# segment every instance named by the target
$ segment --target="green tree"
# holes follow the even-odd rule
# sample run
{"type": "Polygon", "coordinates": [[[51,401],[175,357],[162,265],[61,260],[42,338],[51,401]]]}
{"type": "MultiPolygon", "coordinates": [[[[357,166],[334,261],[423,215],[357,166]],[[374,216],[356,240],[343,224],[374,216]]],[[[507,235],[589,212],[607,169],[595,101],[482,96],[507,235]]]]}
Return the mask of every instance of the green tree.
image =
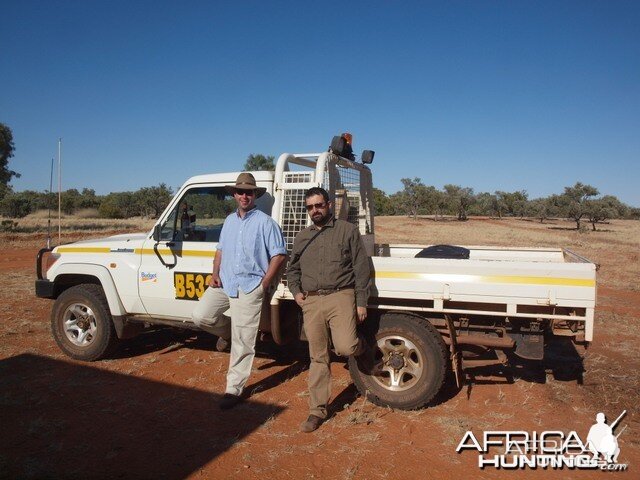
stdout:
{"type": "Polygon", "coordinates": [[[550,197],[538,198],[527,202],[526,211],[526,215],[539,219],[540,223],[544,223],[545,220],[555,215],[557,215],[560,210],[559,203],[559,199],[558,195],[551,195],[550,197]]]}
{"type": "Polygon", "coordinates": [[[596,223],[601,223],[607,220],[626,216],[628,207],[619,201],[617,197],[609,195],[606,195],[599,199],[589,200],[585,200],[585,210],[587,218],[592,225],[593,231],[596,231],[596,223]]]}
{"type": "Polygon", "coordinates": [[[0,213],[4,216],[11,218],[22,218],[32,212],[31,200],[31,196],[29,192],[22,192],[16,193],[12,191],[8,191],[4,197],[0,202],[0,213]]]}
{"type": "Polygon", "coordinates": [[[624,218],[636,220],[640,220],[640,208],[634,207],[628,207],[627,212],[624,218]]]}
{"type": "Polygon", "coordinates": [[[135,201],[135,194],[132,192],[118,192],[114,193],[111,193],[105,196],[98,209],[101,217],[108,218],[129,218],[136,215],[139,211],[135,201]]]}
{"type": "Polygon", "coordinates": [[[560,201],[564,212],[568,218],[570,218],[576,222],[577,230],[580,230],[581,220],[587,213],[587,200],[599,194],[598,189],[592,186],[578,182],[572,187],[565,187],[564,192],[560,197],[560,201]]]}
{"type": "Polygon", "coordinates": [[[154,218],[158,217],[169,203],[173,195],[172,189],[164,183],[162,183],[157,186],[142,188],[135,193],[136,201],[138,208],[138,215],[147,216],[154,218]]]}
{"type": "Polygon", "coordinates": [[[448,184],[444,186],[446,198],[450,209],[457,214],[457,218],[459,221],[463,221],[467,220],[467,212],[474,202],[475,200],[473,189],[469,187],[461,187],[457,185],[448,184]]]}
{"type": "Polygon", "coordinates": [[[100,199],[96,195],[94,189],[86,188],[85,186],[82,190],[77,201],[76,207],[80,209],[84,209],[97,208],[100,204],[100,199]]]}
{"type": "Polygon", "coordinates": [[[69,189],[61,193],[61,210],[66,214],[70,215],[74,213],[80,201],[80,194],[77,189],[69,189]]]}
{"type": "Polygon", "coordinates": [[[434,220],[438,222],[438,216],[441,212],[440,207],[442,197],[442,193],[433,186],[422,186],[419,190],[419,213],[424,214],[434,214],[434,220]]]}
{"type": "Polygon", "coordinates": [[[244,167],[244,171],[275,171],[275,163],[274,165],[275,157],[273,156],[265,156],[261,154],[250,154],[247,158],[244,167]]]}
{"type": "MultiPolygon", "coordinates": [[[[21,175],[8,168],[9,159],[13,156],[15,148],[11,129],[3,123],[0,123],[0,185],[6,187],[11,180],[14,175],[17,179],[21,175]]],[[[3,188],[0,193],[5,194],[9,191],[3,188]]]]}
{"type": "Polygon", "coordinates": [[[414,177],[413,179],[407,178],[400,179],[403,185],[403,190],[393,195],[393,203],[398,210],[414,218],[415,219],[420,211],[424,206],[426,188],[419,177],[414,177]]]}
{"type": "Polygon", "coordinates": [[[526,214],[528,199],[528,195],[526,191],[522,190],[522,191],[511,192],[495,191],[497,212],[501,219],[503,214],[515,217],[524,217],[526,214]]]}
{"type": "Polygon", "coordinates": [[[394,215],[395,209],[392,201],[387,195],[384,191],[374,187],[373,189],[373,193],[374,211],[376,215],[394,215]]]}
{"type": "Polygon", "coordinates": [[[497,210],[496,208],[497,200],[495,195],[488,192],[482,192],[476,195],[476,200],[473,205],[468,214],[475,215],[480,215],[493,216],[497,215],[497,210]]]}

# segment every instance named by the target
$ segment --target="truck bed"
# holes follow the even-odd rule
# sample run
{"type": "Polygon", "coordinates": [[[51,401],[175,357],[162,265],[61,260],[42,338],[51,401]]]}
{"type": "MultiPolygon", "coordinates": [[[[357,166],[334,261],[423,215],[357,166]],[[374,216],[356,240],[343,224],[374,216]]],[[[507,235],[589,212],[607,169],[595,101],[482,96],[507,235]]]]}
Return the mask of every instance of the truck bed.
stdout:
{"type": "Polygon", "coordinates": [[[591,341],[593,334],[593,315],[596,297],[596,265],[566,249],[554,248],[509,248],[469,246],[469,259],[447,259],[415,258],[416,254],[428,246],[412,245],[376,245],[375,251],[380,254],[372,257],[375,278],[370,305],[381,308],[416,310],[431,312],[580,321],[585,322],[585,341],[591,341]]]}

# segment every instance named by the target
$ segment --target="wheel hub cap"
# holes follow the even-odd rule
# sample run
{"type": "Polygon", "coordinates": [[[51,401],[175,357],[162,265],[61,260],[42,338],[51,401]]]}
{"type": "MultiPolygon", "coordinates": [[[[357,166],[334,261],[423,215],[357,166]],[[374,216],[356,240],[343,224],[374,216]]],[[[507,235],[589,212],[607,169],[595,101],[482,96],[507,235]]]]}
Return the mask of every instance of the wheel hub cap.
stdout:
{"type": "Polygon", "coordinates": [[[404,367],[405,363],[403,356],[401,354],[397,354],[393,353],[395,354],[391,354],[389,359],[386,363],[388,366],[396,370],[400,369],[400,368],[404,367]]]}
{"type": "Polygon", "coordinates": [[[85,347],[89,345],[94,341],[97,331],[97,325],[94,313],[90,307],[81,303],[75,303],[68,306],[63,315],[62,319],[63,325],[63,329],[67,339],[74,345],[85,347]]]}
{"type": "Polygon", "coordinates": [[[376,366],[372,377],[374,381],[384,388],[391,391],[403,391],[411,388],[417,385],[422,377],[426,367],[424,355],[412,340],[404,336],[396,335],[385,335],[377,340],[377,346],[382,354],[382,359],[376,366]]]}

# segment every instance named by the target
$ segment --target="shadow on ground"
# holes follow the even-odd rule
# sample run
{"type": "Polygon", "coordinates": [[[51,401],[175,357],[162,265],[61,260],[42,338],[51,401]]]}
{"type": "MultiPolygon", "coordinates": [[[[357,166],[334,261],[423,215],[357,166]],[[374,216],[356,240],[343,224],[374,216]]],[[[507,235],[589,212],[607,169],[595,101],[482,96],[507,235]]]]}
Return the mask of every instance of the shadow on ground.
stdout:
{"type": "MultiPolygon", "coordinates": [[[[217,337],[206,332],[168,327],[155,327],[144,331],[132,338],[120,342],[117,348],[108,358],[113,360],[118,359],[133,358],[154,353],[161,355],[178,350],[216,351],[216,345],[217,337]]],[[[280,365],[293,363],[297,360],[308,360],[308,348],[305,342],[296,342],[283,346],[278,346],[271,341],[256,341],[256,357],[263,358],[277,359],[280,365]]]]}
{"type": "Polygon", "coordinates": [[[0,478],[129,478],[180,479],[194,473],[282,411],[282,407],[249,400],[232,410],[223,412],[218,409],[219,395],[102,370],[98,368],[27,354],[0,361],[0,422],[3,432],[0,438],[0,478]]]}
{"type": "Polygon", "coordinates": [[[529,382],[543,384],[547,382],[547,376],[551,375],[555,381],[574,382],[582,386],[584,370],[583,358],[570,338],[551,336],[545,339],[544,359],[540,361],[522,359],[513,353],[507,353],[508,363],[504,365],[497,365],[473,368],[466,371],[466,383],[467,397],[470,397],[473,385],[486,384],[513,384],[517,378],[529,382]]]}

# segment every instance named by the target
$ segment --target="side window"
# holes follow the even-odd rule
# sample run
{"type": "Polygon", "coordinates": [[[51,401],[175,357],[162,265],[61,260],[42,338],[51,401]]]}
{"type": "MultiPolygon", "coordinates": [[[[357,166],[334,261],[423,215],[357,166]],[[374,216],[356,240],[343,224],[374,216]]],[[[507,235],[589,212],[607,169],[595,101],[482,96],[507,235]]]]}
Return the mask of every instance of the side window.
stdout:
{"type": "Polygon", "coordinates": [[[196,187],[186,191],[163,225],[162,229],[161,240],[168,241],[213,242],[218,242],[224,219],[237,208],[232,194],[228,193],[224,187],[196,187]]]}

